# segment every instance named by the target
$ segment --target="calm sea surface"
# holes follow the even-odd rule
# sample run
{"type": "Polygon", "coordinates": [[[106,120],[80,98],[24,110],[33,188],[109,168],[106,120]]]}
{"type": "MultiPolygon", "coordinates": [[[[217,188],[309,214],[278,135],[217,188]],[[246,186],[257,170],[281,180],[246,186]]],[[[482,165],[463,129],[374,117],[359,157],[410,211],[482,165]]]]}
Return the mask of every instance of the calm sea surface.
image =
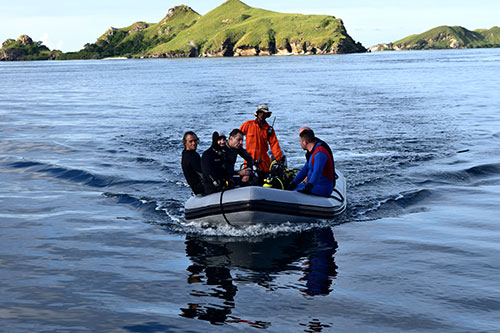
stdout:
{"type": "Polygon", "coordinates": [[[70,61],[0,63],[0,331],[11,332],[262,332],[500,332],[500,49],[382,53],[330,56],[156,60],[70,61]],[[244,229],[202,227],[184,222],[182,207],[191,194],[180,168],[181,138],[183,131],[195,130],[201,139],[200,152],[208,147],[213,129],[228,132],[250,118],[259,103],[268,103],[276,119],[275,129],[290,166],[300,167],[304,161],[296,130],[307,124],[333,148],[337,166],[348,178],[348,210],[336,220],[244,229]]]}

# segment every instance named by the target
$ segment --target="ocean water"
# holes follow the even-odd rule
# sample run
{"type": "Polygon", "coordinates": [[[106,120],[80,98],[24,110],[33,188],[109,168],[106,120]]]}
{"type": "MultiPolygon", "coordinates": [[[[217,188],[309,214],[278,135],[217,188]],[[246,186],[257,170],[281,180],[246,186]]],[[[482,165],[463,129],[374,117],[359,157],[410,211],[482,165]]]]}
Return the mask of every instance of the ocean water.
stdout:
{"type": "Polygon", "coordinates": [[[262,332],[500,332],[500,93],[500,49],[482,49],[290,57],[140,60],[69,61],[0,63],[0,242],[0,331],[11,332],[262,332]],[[348,209],[336,219],[294,225],[204,228],[184,221],[182,207],[191,194],[180,168],[181,138],[185,130],[194,130],[201,139],[199,152],[208,147],[213,129],[228,132],[250,118],[259,103],[268,103],[276,118],[275,129],[290,166],[302,166],[305,156],[298,143],[297,130],[307,124],[333,148],[337,166],[348,179],[348,209]]]}

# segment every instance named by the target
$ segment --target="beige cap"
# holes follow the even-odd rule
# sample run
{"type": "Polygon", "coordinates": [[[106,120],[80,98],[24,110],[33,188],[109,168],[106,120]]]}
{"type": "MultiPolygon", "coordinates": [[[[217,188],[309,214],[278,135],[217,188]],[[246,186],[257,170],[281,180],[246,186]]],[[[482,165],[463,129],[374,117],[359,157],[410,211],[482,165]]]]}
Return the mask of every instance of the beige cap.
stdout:
{"type": "Polygon", "coordinates": [[[267,104],[260,104],[257,109],[255,113],[254,114],[256,117],[258,112],[263,112],[267,114],[269,116],[271,116],[272,113],[269,109],[267,104]]]}

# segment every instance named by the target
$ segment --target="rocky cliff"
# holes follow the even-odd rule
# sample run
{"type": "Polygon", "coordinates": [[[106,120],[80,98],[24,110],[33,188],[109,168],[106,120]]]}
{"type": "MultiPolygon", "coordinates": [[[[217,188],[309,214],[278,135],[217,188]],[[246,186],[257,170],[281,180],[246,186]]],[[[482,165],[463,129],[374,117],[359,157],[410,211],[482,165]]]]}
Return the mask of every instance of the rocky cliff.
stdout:
{"type": "Polygon", "coordinates": [[[10,61],[33,60],[46,60],[55,59],[62,53],[59,51],[52,51],[40,42],[35,42],[27,35],[22,35],[16,40],[12,39],[8,39],[3,42],[0,52],[0,61],[10,61]]]}

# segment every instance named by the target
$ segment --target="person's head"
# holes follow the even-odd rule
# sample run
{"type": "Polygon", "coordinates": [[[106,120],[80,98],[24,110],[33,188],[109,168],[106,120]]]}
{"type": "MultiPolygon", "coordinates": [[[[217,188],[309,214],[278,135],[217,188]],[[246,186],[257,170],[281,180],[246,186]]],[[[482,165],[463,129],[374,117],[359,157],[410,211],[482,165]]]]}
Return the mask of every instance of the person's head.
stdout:
{"type": "Polygon", "coordinates": [[[237,128],[231,131],[229,135],[229,140],[228,138],[227,144],[230,148],[235,149],[239,149],[243,144],[244,133],[239,129],[237,128]]]}
{"type": "Polygon", "coordinates": [[[212,135],[212,142],[211,147],[217,150],[221,150],[222,147],[221,142],[223,142],[225,143],[226,138],[224,134],[220,131],[214,131],[212,135]]]}
{"type": "Polygon", "coordinates": [[[254,114],[260,121],[263,121],[268,118],[272,115],[272,112],[271,112],[266,104],[260,104],[254,114]]]}
{"type": "Polygon", "coordinates": [[[301,134],[303,130],[310,130],[312,129],[306,126],[302,127],[301,127],[298,132],[298,133],[300,137],[300,133],[301,134]]]}
{"type": "Polygon", "coordinates": [[[184,146],[186,150],[196,151],[199,141],[199,139],[196,134],[192,131],[188,131],[184,133],[182,141],[184,146]]]}
{"type": "Polygon", "coordinates": [[[217,142],[218,143],[220,147],[224,147],[226,143],[226,136],[223,134],[221,134],[218,139],[217,142]]]}
{"type": "Polygon", "coordinates": [[[306,150],[310,150],[308,149],[311,148],[311,145],[314,145],[316,141],[315,135],[312,129],[303,129],[300,133],[299,138],[300,136],[300,142],[302,149],[306,150]]]}

